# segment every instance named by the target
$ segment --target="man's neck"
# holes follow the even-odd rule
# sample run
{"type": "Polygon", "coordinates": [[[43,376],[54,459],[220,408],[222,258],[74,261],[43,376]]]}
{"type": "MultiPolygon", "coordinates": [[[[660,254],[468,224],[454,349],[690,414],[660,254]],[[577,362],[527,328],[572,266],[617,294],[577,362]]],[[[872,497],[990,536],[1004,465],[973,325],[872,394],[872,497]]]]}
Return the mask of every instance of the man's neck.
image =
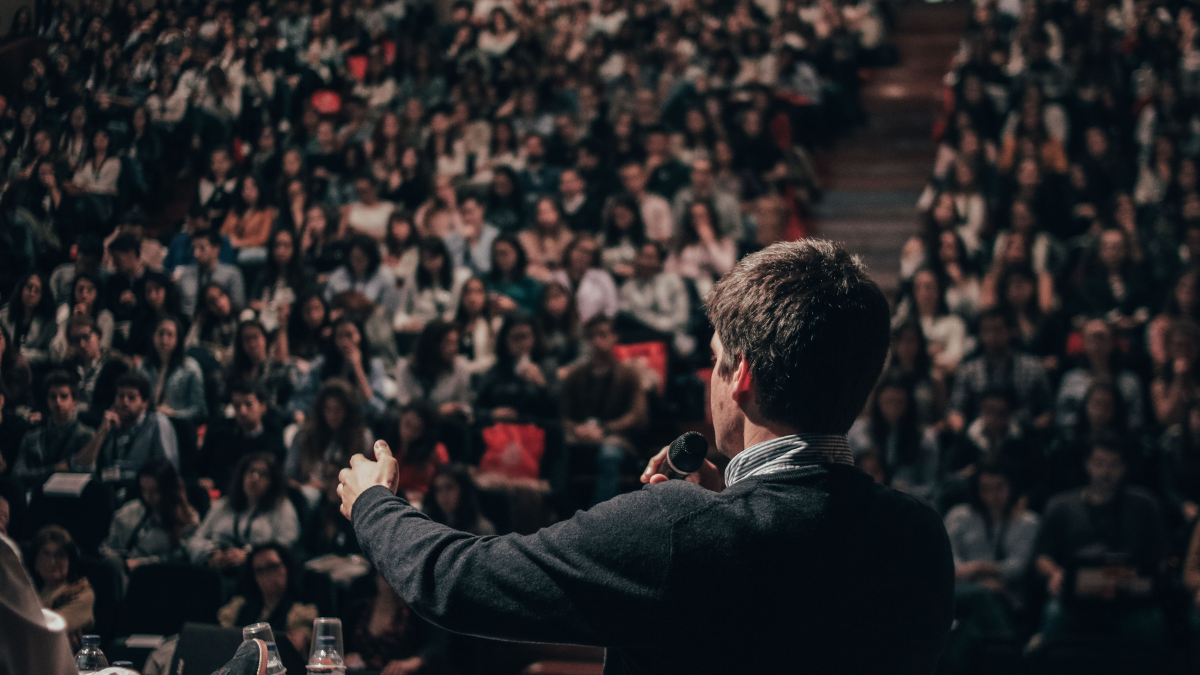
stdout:
{"type": "Polygon", "coordinates": [[[62,427],[67,425],[74,421],[74,411],[64,416],[51,415],[49,419],[50,425],[56,427],[62,427]]]}
{"type": "Polygon", "coordinates": [[[1111,503],[1116,497],[1119,491],[1119,488],[1111,490],[1103,489],[1092,486],[1088,486],[1085,491],[1085,497],[1088,503],[1095,506],[1102,506],[1111,503]]]}
{"type": "Polygon", "coordinates": [[[216,261],[208,262],[202,262],[198,260],[197,262],[197,266],[200,271],[207,272],[211,272],[220,264],[216,261]]]}
{"type": "Polygon", "coordinates": [[[263,431],[264,426],[261,419],[260,419],[252,426],[239,422],[239,426],[244,436],[248,437],[257,435],[263,431]]]}

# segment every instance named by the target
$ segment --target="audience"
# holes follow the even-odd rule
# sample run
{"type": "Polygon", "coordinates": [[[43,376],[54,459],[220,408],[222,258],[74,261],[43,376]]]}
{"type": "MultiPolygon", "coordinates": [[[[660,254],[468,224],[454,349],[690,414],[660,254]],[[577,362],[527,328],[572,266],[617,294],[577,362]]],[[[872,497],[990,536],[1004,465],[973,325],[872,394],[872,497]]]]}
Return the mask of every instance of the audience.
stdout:
{"type": "Polygon", "coordinates": [[[26,560],[39,600],[44,608],[60,614],[66,622],[66,629],[73,650],[79,648],[82,636],[93,627],[95,620],[94,616],[95,594],[87,578],[81,574],[79,553],[71,536],[62,526],[48,525],[35,534],[26,560]]]}
{"type": "Polygon", "coordinates": [[[272,455],[260,453],[244,456],[236,466],[225,496],[214,502],[193,536],[187,542],[188,554],[193,564],[205,564],[214,569],[229,572],[247,563],[249,547],[275,542],[289,548],[299,539],[299,520],[296,510],[286,495],[286,485],[281,467],[272,455]]]}
{"type": "Polygon", "coordinates": [[[101,555],[118,563],[124,570],[131,572],[139,566],[169,561],[186,560],[188,556],[186,545],[199,523],[199,516],[189,503],[183,482],[170,462],[156,460],[146,464],[137,473],[138,497],[125,503],[114,515],[107,537],[100,547],[101,555]]]}

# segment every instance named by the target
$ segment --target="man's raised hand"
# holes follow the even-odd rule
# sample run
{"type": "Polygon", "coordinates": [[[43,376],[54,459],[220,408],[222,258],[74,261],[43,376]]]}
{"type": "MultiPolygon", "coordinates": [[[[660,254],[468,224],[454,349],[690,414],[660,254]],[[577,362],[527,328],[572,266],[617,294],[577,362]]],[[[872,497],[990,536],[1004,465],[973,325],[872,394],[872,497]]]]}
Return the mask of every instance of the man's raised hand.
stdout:
{"type": "Polygon", "coordinates": [[[363,491],[378,485],[385,486],[395,494],[399,485],[398,463],[393,456],[387,443],[379,439],[375,444],[374,449],[376,460],[372,461],[361,454],[354,455],[350,461],[350,468],[340,471],[338,493],[342,500],[341,512],[346,518],[351,519],[354,502],[363,491]]]}

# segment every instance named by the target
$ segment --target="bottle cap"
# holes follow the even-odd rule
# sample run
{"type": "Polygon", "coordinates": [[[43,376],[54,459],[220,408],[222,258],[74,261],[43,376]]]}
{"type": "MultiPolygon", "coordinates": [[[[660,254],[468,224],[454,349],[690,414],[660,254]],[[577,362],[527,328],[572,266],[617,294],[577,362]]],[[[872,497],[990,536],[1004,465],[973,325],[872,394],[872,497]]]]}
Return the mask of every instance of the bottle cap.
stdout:
{"type": "Polygon", "coordinates": [[[100,641],[100,635],[82,635],[81,638],[81,643],[87,645],[99,645],[100,641]]]}

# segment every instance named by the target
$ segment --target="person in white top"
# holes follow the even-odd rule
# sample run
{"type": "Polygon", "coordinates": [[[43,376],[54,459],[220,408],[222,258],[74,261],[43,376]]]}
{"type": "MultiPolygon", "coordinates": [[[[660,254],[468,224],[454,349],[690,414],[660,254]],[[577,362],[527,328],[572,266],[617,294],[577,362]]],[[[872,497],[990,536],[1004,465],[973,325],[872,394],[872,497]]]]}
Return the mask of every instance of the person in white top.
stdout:
{"type": "Polygon", "coordinates": [[[379,199],[375,180],[366,176],[360,176],[355,181],[355,187],[358,199],[343,207],[340,229],[344,232],[365,234],[381,242],[386,237],[389,220],[395,208],[394,203],[379,199]]]}
{"type": "Polygon", "coordinates": [[[666,270],[694,281],[700,297],[704,297],[719,278],[730,271],[737,262],[737,246],[731,238],[719,233],[714,206],[709,201],[697,201],[690,206],[680,224],[680,235],[666,262],[666,270]]]}
{"type": "Polygon", "coordinates": [[[647,176],[643,166],[635,161],[630,161],[620,168],[619,175],[624,188],[637,199],[645,227],[646,236],[653,241],[665,243],[672,239],[675,228],[669,203],[662,196],[646,191],[647,176]]]}

